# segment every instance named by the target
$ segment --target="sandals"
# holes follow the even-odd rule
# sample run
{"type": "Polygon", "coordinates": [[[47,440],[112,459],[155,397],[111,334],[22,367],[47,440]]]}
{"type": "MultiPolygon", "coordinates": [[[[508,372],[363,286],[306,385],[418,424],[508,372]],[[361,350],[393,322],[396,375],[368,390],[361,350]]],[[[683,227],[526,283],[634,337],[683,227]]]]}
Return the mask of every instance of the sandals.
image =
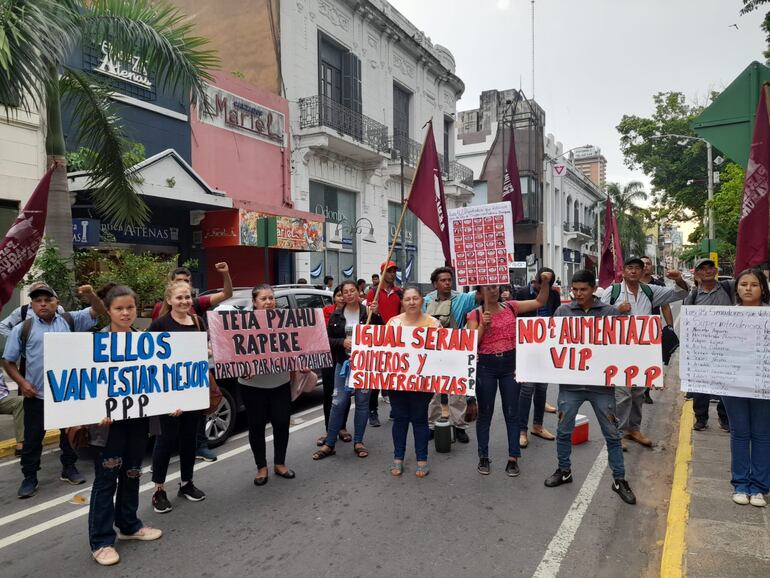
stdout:
{"type": "Polygon", "coordinates": [[[400,462],[394,461],[391,466],[390,468],[390,472],[392,476],[397,477],[401,476],[403,472],[403,462],[400,462]]]}
{"type": "Polygon", "coordinates": [[[427,476],[430,472],[430,470],[428,465],[427,463],[423,465],[418,464],[416,469],[415,474],[418,478],[423,478],[427,476]]]}
{"type": "Polygon", "coordinates": [[[556,438],[553,434],[544,428],[540,430],[533,430],[535,429],[530,430],[531,435],[536,436],[548,441],[552,441],[556,438]]]}
{"type": "Polygon", "coordinates": [[[316,445],[319,447],[325,445],[327,435],[323,435],[325,436],[320,436],[317,440],[316,445]]]}
{"type": "Polygon", "coordinates": [[[354,444],[353,452],[360,458],[364,458],[368,457],[369,453],[366,447],[360,441],[354,444]]]}
{"type": "Polygon", "coordinates": [[[351,442],[353,438],[351,434],[347,432],[341,432],[337,435],[342,442],[349,443],[351,442]]]}
{"type": "Polygon", "coordinates": [[[528,447],[528,439],[527,432],[523,430],[520,434],[519,438],[520,448],[524,448],[528,447]]]}
{"type": "Polygon", "coordinates": [[[336,454],[336,450],[332,447],[329,447],[324,445],[318,451],[314,452],[313,457],[312,455],[313,460],[321,460],[336,454]],[[322,449],[325,447],[328,449],[326,450],[322,449]]]}

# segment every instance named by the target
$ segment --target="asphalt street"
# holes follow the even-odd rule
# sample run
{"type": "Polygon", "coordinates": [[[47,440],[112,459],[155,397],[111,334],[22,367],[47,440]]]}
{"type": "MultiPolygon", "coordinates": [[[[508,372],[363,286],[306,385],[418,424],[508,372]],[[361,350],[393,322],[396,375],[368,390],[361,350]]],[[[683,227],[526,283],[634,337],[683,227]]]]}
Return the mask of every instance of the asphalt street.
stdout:
{"type": "MultiPolygon", "coordinates": [[[[143,476],[140,516],[145,523],[164,529],[164,537],[155,543],[118,543],[122,562],[113,568],[100,568],[90,559],[87,538],[88,485],[75,487],[60,482],[57,449],[44,455],[38,495],[24,502],[15,497],[20,478],[17,459],[0,462],[0,562],[4,576],[17,577],[54,573],[59,576],[123,575],[274,576],[360,576],[426,575],[529,576],[656,576],[673,452],[668,449],[678,397],[673,389],[654,393],[656,405],[646,406],[645,431],[660,442],[653,451],[633,444],[626,456],[628,477],[640,503],[628,507],[611,491],[603,441],[589,406],[584,407],[591,420],[591,441],[574,448],[573,458],[575,483],[550,490],[542,482],[556,468],[555,443],[532,437],[521,463],[521,477],[506,477],[504,424],[498,412],[493,423],[491,446],[492,475],[485,477],[478,475],[474,429],[468,445],[454,444],[450,454],[430,453],[431,473],[425,480],[414,477],[414,456],[408,452],[404,476],[398,480],[387,473],[392,451],[389,423],[384,419],[383,427],[366,429],[370,458],[357,459],[350,444],[338,443],[338,455],[319,462],[311,461],[315,438],[323,432],[319,391],[307,397],[294,413],[287,464],[298,473],[293,481],[272,476],[266,487],[253,486],[254,464],[244,431],[217,450],[219,461],[196,466],[195,481],[209,496],[201,503],[188,502],[169,492],[175,510],[163,516],[152,512],[150,475],[143,476]]],[[[178,483],[178,463],[171,464],[168,488],[178,483]]],[[[557,417],[546,413],[545,427],[555,432],[557,417]]],[[[555,404],[557,387],[550,386],[549,401],[555,404]]],[[[92,480],[92,468],[82,462],[82,471],[92,480]]],[[[388,405],[381,403],[381,414],[387,419],[388,405]]]]}

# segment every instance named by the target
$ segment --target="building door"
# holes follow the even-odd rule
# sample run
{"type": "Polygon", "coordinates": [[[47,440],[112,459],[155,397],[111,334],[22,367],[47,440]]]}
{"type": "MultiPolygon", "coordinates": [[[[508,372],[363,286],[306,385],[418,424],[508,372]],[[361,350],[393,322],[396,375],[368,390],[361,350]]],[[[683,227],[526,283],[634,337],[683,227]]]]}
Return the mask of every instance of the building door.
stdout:
{"type": "Polygon", "coordinates": [[[410,150],[409,143],[410,128],[409,115],[410,102],[411,94],[394,84],[393,91],[393,119],[394,141],[394,147],[400,151],[402,156],[406,156],[410,150]]]}

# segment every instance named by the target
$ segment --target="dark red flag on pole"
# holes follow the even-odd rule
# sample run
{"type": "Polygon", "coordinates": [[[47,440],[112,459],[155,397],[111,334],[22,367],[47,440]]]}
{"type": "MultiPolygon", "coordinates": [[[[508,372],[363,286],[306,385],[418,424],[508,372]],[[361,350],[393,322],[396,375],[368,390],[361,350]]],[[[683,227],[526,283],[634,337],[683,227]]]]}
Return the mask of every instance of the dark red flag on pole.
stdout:
{"type": "Polygon", "coordinates": [[[434,138],[432,123],[430,122],[411,187],[407,206],[424,224],[436,234],[441,242],[446,264],[451,262],[447,212],[443,185],[442,174],[434,138]]]}
{"type": "Polygon", "coordinates": [[[515,132],[513,126],[511,126],[510,133],[510,143],[504,178],[502,193],[502,200],[511,202],[512,210],[513,224],[518,223],[524,219],[524,212],[521,185],[516,154],[515,137],[515,132]]]}
{"type": "Polygon", "coordinates": [[[14,289],[31,267],[34,261],[42,239],[46,220],[48,197],[51,178],[55,167],[51,167],[43,177],[37,186],[29,200],[0,244],[0,308],[6,304],[12,295],[14,289]]]}
{"type": "Polygon", "coordinates": [[[742,207],[737,236],[735,271],[735,275],[749,267],[756,266],[768,260],[768,234],[770,226],[770,207],[768,201],[768,192],[770,169],[770,117],[768,113],[767,88],[766,84],[761,87],[760,97],[755,116],[755,126],[744,183],[742,207]]]}
{"type": "Polygon", "coordinates": [[[622,278],[623,264],[623,259],[622,252],[618,230],[617,222],[612,211],[612,206],[610,198],[608,193],[606,203],[602,252],[598,283],[600,287],[607,288],[613,283],[619,282],[622,278]]]}

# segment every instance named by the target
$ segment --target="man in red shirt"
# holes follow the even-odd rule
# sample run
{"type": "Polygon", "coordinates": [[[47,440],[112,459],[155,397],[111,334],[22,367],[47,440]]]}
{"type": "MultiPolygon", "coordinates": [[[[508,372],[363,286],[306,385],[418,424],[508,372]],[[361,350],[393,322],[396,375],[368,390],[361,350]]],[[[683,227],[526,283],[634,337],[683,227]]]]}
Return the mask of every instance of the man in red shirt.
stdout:
{"type": "MultiPolygon", "coordinates": [[[[379,313],[386,324],[389,319],[401,313],[401,297],[402,293],[401,289],[395,286],[397,266],[393,261],[383,262],[380,266],[381,277],[380,284],[381,287],[378,294],[376,284],[370,289],[367,295],[366,302],[373,305],[373,311],[379,313]],[[375,302],[375,293],[378,296],[375,302]]],[[[378,396],[376,393],[370,396],[369,409],[369,424],[372,428],[381,426],[378,416],[378,396]]]]}

